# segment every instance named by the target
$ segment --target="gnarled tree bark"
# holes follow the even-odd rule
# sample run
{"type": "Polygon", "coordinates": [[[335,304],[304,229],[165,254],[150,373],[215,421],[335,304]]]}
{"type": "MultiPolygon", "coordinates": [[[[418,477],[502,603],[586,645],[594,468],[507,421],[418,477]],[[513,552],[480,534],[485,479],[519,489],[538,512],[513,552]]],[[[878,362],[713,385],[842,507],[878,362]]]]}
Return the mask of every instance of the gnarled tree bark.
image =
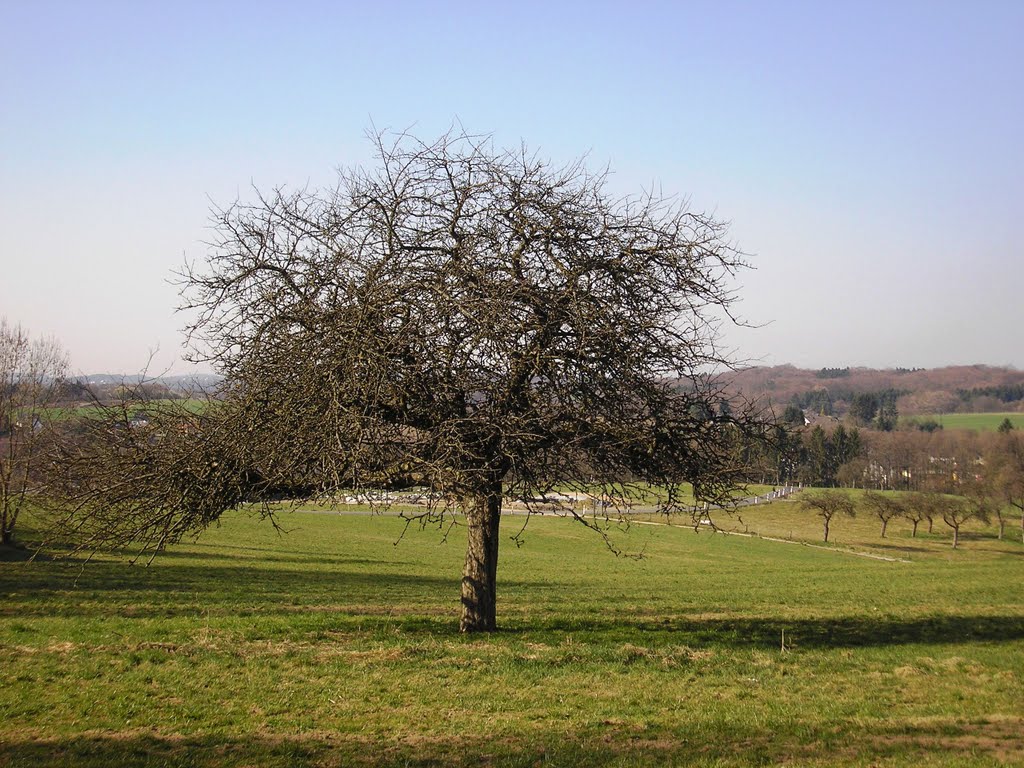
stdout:
{"type": "Polygon", "coordinates": [[[499,546],[499,534],[502,486],[499,480],[481,493],[465,498],[465,513],[468,530],[466,557],[463,574],[461,592],[462,613],[460,623],[460,632],[492,631],[496,629],[496,581],[499,546]]]}

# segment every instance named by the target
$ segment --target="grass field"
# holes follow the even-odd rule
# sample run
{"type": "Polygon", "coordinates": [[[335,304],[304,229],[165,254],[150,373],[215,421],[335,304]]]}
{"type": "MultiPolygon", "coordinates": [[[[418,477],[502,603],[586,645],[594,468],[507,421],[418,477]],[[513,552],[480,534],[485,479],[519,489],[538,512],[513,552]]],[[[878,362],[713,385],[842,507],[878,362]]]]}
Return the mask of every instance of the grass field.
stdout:
{"type": "MultiPolygon", "coordinates": [[[[43,412],[47,418],[57,421],[62,421],[74,418],[96,419],[118,413],[119,404],[111,404],[106,406],[94,404],[45,407],[43,412]]],[[[144,413],[149,409],[181,408],[192,413],[199,413],[209,407],[209,401],[201,399],[190,398],[179,400],[171,400],[159,399],[147,401],[130,401],[124,405],[130,414],[135,412],[144,413]]]]}
{"type": "MultiPolygon", "coordinates": [[[[295,512],[284,517],[285,536],[242,512],[142,569],[115,560],[0,562],[0,765],[169,766],[475,766],[808,765],[919,766],[1024,764],[1024,547],[1019,540],[995,541],[992,528],[974,527],[954,552],[945,531],[910,539],[908,528],[894,522],[885,541],[867,517],[833,522],[834,547],[821,548],[675,526],[633,524],[616,541],[643,559],[613,557],[593,533],[563,518],[532,518],[520,549],[505,540],[499,570],[499,633],[464,637],[456,631],[463,531],[415,530],[396,545],[402,522],[393,517],[295,512]]],[[[820,537],[819,522],[792,502],[750,508],[722,522],[737,530],[811,543],[820,537]]],[[[502,531],[516,533],[525,519],[508,517],[502,531]]]]}
{"type": "Polygon", "coordinates": [[[919,421],[933,419],[943,426],[943,430],[956,429],[984,431],[995,431],[1005,419],[1009,418],[1014,427],[1019,429],[1024,428],[1024,413],[1014,412],[1004,413],[956,413],[936,415],[920,415],[908,417],[919,421]]]}

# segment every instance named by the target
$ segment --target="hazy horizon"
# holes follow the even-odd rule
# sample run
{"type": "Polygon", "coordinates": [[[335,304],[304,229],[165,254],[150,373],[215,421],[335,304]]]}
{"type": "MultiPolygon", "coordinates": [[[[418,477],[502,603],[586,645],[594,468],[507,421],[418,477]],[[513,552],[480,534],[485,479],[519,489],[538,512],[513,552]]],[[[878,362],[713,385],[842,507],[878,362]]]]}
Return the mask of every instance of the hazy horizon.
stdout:
{"type": "MultiPolygon", "coordinates": [[[[198,369],[182,373],[155,373],[151,371],[146,373],[118,371],[75,371],[70,374],[70,378],[96,378],[103,377],[133,379],[140,377],[146,379],[205,377],[223,377],[211,369],[198,369]]],[[[903,366],[894,366],[883,368],[858,365],[838,365],[807,367],[782,362],[769,364],[755,364],[736,367],[740,371],[752,368],[765,368],[792,367],[798,371],[815,372],[828,368],[848,368],[852,371],[877,371],[882,372],[895,371],[903,366]]],[[[1012,365],[996,365],[985,363],[963,363],[927,368],[917,368],[912,370],[921,371],[935,371],[954,368],[988,368],[1018,373],[1021,369],[1012,365]]]]}
{"type": "Polygon", "coordinates": [[[1017,341],[1024,267],[1018,235],[1024,191],[1024,50],[1018,40],[1024,19],[1023,3],[740,3],[540,4],[488,7],[465,3],[371,6],[344,3],[94,4],[44,2],[6,5],[0,13],[8,39],[1,52],[0,212],[0,316],[62,342],[76,372],[139,372],[151,358],[150,371],[206,372],[183,362],[174,270],[204,258],[209,209],[275,186],[330,185],[337,167],[367,163],[372,151],[363,134],[372,126],[411,130],[429,139],[458,120],[471,132],[492,133],[498,147],[525,143],[559,164],[584,154],[594,168],[611,167],[614,192],[638,192],[653,185],[731,223],[730,235],[756,269],[739,275],[737,312],[757,328],[727,328],[721,346],[749,363],[802,367],[933,368],[956,364],[1024,367],[1024,346],[1017,341]]]}

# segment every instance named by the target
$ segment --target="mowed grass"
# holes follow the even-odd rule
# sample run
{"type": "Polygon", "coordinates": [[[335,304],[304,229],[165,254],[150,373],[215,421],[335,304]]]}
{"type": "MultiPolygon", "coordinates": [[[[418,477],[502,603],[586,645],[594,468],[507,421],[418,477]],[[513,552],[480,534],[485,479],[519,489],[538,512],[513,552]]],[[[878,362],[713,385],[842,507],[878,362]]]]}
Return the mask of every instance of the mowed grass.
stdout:
{"type": "MultiPolygon", "coordinates": [[[[499,633],[465,637],[456,632],[464,531],[412,530],[396,545],[404,525],[396,517],[295,512],[282,517],[286,535],[240,511],[144,568],[113,560],[0,562],[0,765],[264,766],[805,765],[1004,765],[1024,763],[1024,544],[993,539],[991,528],[974,527],[955,553],[940,531],[914,539],[896,522],[883,542],[868,518],[834,521],[835,547],[823,549],[672,525],[635,524],[614,533],[617,545],[643,558],[614,557],[595,534],[565,518],[533,517],[521,548],[504,537],[499,570],[499,633]],[[891,561],[858,556],[847,550],[900,555],[891,561]]],[[[746,508],[729,526],[802,537],[817,539],[818,521],[792,503],[746,508]]],[[[503,519],[503,535],[518,533],[526,518],[503,519]]]]}

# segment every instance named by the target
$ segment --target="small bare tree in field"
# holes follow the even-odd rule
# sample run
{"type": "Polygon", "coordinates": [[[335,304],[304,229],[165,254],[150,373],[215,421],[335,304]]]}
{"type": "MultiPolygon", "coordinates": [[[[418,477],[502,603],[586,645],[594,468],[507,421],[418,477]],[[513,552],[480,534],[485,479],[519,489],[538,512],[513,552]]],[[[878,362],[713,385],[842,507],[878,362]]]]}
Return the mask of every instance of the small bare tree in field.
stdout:
{"type": "Polygon", "coordinates": [[[929,479],[929,491],[921,495],[927,514],[941,519],[953,532],[953,549],[959,547],[961,528],[971,520],[989,521],[993,505],[992,486],[985,474],[986,470],[978,437],[969,433],[966,438],[959,438],[951,444],[953,459],[951,471],[929,479]]]}
{"type": "Polygon", "coordinates": [[[990,515],[994,516],[998,529],[997,537],[999,541],[1004,538],[1006,525],[1013,506],[1007,496],[1003,468],[996,463],[989,462],[985,468],[985,474],[977,481],[976,486],[969,491],[969,499],[975,503],[981,505],[990,515]]]}
{"type": "MultiPolygon", "coordinates": [[[[886,537],[887,526],[892,519],[903,516],[905,512],[905,505],[902,499],[890,494],[885,494],[873,491],[867,491],[863,497],[863,505],[881,522],[881,529],[880,534],[882,538],[886,537]]],[[[916,522],[913,529],[916,536],[916,522]]]]}
{"type": "Polygon", "coordinates": [[[919,524],[925,520],[929,520],[929,534],[932,529],[933,512],[926,500],[923,493],[917,492],[909,497],[904,503],[903,515],[912,525],[912,537],[916,538],[919,524]]]}
{"type": "Polygon", "coordinates": [[[953,532],[952,548],[956,549],[959,545],[961,528],[968,522],[975,519],[983,521],[988,521],[988,512],[987,507],[981,499],[958,496],[935,492],[924,492],[915,495],[913,504],[930,517],[940,518],[953,532]]]}
{"type": "MultiPolygon", "coordinates": [[[[87,526],[102,540],[131,540],[160,549],[242,501],[279,494],[305,496],[357,489],[423,485],[444,502],[423,514],[427,520],[457,520],[468,532],[461,596],[463,631],[494,631],[500,518],[504,498],[536,497],[553,489],[604,490],[604,498],[635,499],[646,484],[668,488],[666,509],[681,508],[680,484],[690,482],[701,501],[724,501],[743,476],[735,445],[763,429],[749,409],[720,407],[723,395],[708,372],[729,364],[716,345],[717,325],[730,315],[732,277],[744,264],[721,222],[654,194],[620,198],[608,192],[605,173],[591,173],[580,161],[558,167],[523,149],[497,151],[488,139],[454,132],[427,143],[406,135],[374,135],[378,167],[345,172],[335,189],[322,192],[276,190],[218,212],[209,260],[185,273],[185,296],[197,318],[190,332],[204,358],[226,376],[222,402],[199,418],[173,417],[152,432],[122,431],[112,453],[97,432],[74,457],[82,486],[67,520],[87,526]]],[[[596,527],[595,519],[576,512],[579,520],[596,527]]]]}
{"type": "Polygon", "coordinates": [[[0,541],[6,545],[13,543],[17,521],[26,502],[39,488],[40,465],[52,405],[68,364],[67,355],[54,339],[34,337],[20,325],[12,325],[4,318],[0,318],[0,541]]]}
{"type": "Polygon", "coordinates": [[[1024,541],[1024,438],[1018,430],[1012,430],[998,435],[995,445],[987,458],[986,477],[990,483],[999,514],[1000,538],[1002,538],[1004,523],[1004,508],[1014,509],[1020,516],[1022,541],[1024,541]]]}
{"type": "Polygon", "coordinates": [[[840,491],[823,491],[813,494],[807,494],[800,503],[807,509],[811,510],[821,518],[823,523],[823,539],[827,543],[829,539],[831,522],[835,516],[840,515],[855,517],[855,506],[848,495],[840,491]]]}
{"type": "Polygon", "coordinates": [[[940,511],[943,522],[953,530],[953,538],[952,545],[954,549],[958,547],[961,527],[970,520],[976,519],[986,523],[989,518],[988,510],[980,500],[951,497],[946,497],[941,502],[940,511]]]}

